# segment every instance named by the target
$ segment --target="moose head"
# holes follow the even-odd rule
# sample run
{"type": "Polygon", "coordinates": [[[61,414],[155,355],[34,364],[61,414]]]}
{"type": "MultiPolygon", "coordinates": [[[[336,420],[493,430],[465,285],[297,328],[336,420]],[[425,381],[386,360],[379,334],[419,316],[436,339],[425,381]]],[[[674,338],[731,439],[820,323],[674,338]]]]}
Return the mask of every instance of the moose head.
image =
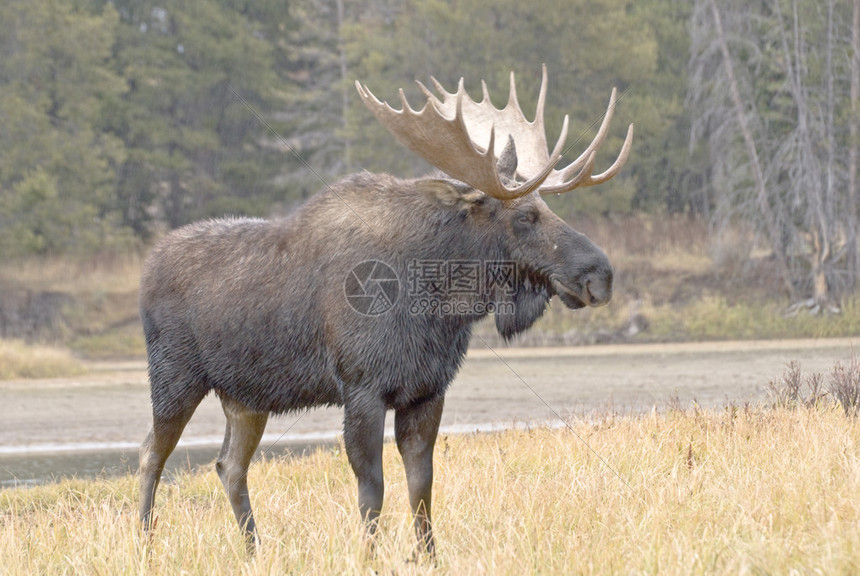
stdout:
{"type": "Polygon", "coordinates": [[[629,156],[633,134],[632,123],[618,157],[610,167],[598,175],[593,174],[597,153],[607,136],[616,102],[616,89],[612,90],[608,107],[595,138],[577,158],[561,169],[555,169],[565,151],[569,119],[565,115],[559,137],[552,151],[548,147],[544,123],[547,71],[544,65],[534,121],[527,121],[518,101],[515,77],[511,71],[508,102],[503,109],[496,108],[491,101],[486,83],[482,81],[483,100],[477,102],[467,95],[462,77],[455,93],[449,92],[433,77],[438,97],[420,82],[416,83],[427,99],[420,111],[410,107],[402,88],[399,92],[401,109],[397,110],[375,97],[366,86],[356,82],[356,88],[364,104],[400,143],[464,186],[458,188],[459,197],[470,204],[473,220],[486,222],[484,236],[491,236],[504,248],[503,253],[518,262],[518,288],[515,294],[516,314],[495,317],[501,335],[507,338],[527,328],[541,315],[550,297],[555,293],[570,309],[604,305],[611,300],[613,271],[604,253],[553,213],[540,197],[604,183],[619,173],[629,156]]]}

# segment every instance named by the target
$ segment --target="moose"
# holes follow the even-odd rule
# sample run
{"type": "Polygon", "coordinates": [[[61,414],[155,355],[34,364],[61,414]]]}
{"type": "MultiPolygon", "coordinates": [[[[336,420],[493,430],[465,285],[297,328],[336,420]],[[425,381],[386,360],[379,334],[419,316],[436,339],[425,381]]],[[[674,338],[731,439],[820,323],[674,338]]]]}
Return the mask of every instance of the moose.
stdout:
{"type": "Polygon", "coordinates": [[[246,477],[269,416],[326,404],[343,406],[343,444],[358,485],[358,509],[371,542],[383,503],[383,436],[386,411],[394,410],[395,442],[402,457],[419,550],[433,556],[435,547],[431,523],[433,456],[446,391],[464,359],[475,322],[493,313],[498,332],[507,340],[533,325],[555,294],[568,309],[606,305],[612,296],[613,271],[605,253],[550,210],[541,196],[604,183],[618,173],[629,156],[633,132],[632,124],[616,161],[602,174],[593,175],[596,153],[605,140],[615,104],[615,89],[596,137],[574,162],[556,170],[567,138],[568,116],[552,152],[548,149],[543,120],[547,82],[544,65],[535,118],[528,122],[518,102],[515,79],[511,72],[508,104],[501,110],[493,106],[484,82],[482,102],[472,100],[461,81],[453,94],[433,78],[439,97],[417,82],[427,101],[419,111],[412,108],[400,90],[401,111],[377,99],[365,85],[355,82],[360,99],[399,142],[428,161],[437,170],[429,176],[406,180],[383,174],[358,173],[322,190],[287,217],[278,219],[224,218],[194,223],[169,233],[156,244],[143,266],[140,293],[140,313],[146,342],[154,424],[140,447],[141,519],[145,531],[152,529],[154,496],[166,461],[199,403],[211,390],[221,399],[227,430],[215,466],[250,552],[259,544],[246,477]],[[420,310],[405,283],[426,263],[505,263],[507,274],[480,274],[469,294],[440,290],[434,293],[437,303],[466,305],[420,310]],[[356,306],[364,290],[370,301],[382,296],[385,306],[356,306]]]}

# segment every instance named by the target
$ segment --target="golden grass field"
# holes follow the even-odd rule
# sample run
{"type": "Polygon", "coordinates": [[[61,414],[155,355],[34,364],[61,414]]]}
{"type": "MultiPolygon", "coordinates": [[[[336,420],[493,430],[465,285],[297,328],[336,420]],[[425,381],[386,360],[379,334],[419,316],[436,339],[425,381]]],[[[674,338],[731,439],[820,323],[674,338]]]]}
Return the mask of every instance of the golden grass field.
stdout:
{"type": "Polygon", "coordinates": [[[434,512],[438,551],[437,565],[407,563],[413,544],[403,471],[394,445],[385,444],[386,502],[375,560],[363,561],[364,543],[357,510],[355,481],[342,450],[321,450],[302,458],[256,461],[250,472],[251,495],[263,543],[256,557],[248,557],[223,490],[212,467],[179,475],[161,486],[156,505],[157,525],[151,541],[142,537],[137,520],[138,486],[134,476],[96,480],[67,480],[57,484],[0,491],[0,574],[374,574],[636,574],[855,574],[860,568],[860,423],[831,402],[809,408],[730,407],[713,411],[670,409],[667,413],[572,422],[569,428],[518,430],[495,434],[443,436],[437,444],[434,512]]]}

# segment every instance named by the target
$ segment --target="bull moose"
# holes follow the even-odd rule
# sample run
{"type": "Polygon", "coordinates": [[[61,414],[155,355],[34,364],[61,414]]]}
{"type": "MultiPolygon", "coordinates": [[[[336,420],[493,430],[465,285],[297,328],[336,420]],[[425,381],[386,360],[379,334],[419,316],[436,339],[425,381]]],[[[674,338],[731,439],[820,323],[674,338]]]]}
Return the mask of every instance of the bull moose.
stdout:
{"type": "Polygon", "coordinates": [[[224,218],[195,223],[168,234],[156,245],[142,268],[140,311],[146,342],[154,424],[140,448],[141,501],[140,516],[145,530],[151,529],[153,502],[165,462],[199,403],[212,390],[219,396],[228,423],[216,467],[239,525],[252,549],[259,542],[245,477],[270,413],[279,414],[320,405],[344,406],[343,443],[358,482],[358,508],[370,536],[375,533],[383,499],[382,455],[385,413],[394,410],[396,445],[403,459],[418,546],[432,556],[431,493],[434,448],[446,390],[465,357],[474,322],[492,313],[499,333],[507,339],[531,326],[542,314],[554,294],[570,309],[608,304],[612,293],[613,272],[605,253],[553,213],[540,196],[603,183],[617,174],[630,154],[632,124],[616,161],[603,174],[593,175],[596,154],[605,139],[615,104],[614,89],[598,135],[578,158],[561,170],[556,169],[567,137],[567,116],[553,151],[548,150],[543,119],[548,74],[544,66],[535,119],[527,122],[518,102],[513,72],[507,106],[500,110],[491,103],[485,83],[483,101],[475,102],[465,91],[462,78],[455,93],[449,93],[434,79],[439,97],[418,82],[428,101],[416,112],[401,91],[402,110],[393,109],[356,81],[361,100],[396,139],[439,170],[429,177],[405,180],[382,174],[360,173],[326,188],[284,219],[224,218]],[[405,282],[425,263],[506,263],[513,274],[480,274],[470,293],[436,290],[436,303],[467,306],[418,310],[405,282]],[[386,307],[357,307],[354,289],[371,299],[382,296],[386,307]]]}

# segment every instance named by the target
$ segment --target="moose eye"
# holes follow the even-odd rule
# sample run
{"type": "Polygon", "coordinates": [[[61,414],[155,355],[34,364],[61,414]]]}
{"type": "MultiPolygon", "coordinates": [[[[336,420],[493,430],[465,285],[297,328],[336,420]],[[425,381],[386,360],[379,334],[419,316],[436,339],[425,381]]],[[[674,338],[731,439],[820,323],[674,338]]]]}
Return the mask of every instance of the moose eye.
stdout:
{"type": "Polygon", "coordinates": [[[527,211],[529,212],[522,213],[517,216],[517,222],[521,224],[528,225],[533,224],[537,219],[537,214],[533,211],[527,211]]]}

